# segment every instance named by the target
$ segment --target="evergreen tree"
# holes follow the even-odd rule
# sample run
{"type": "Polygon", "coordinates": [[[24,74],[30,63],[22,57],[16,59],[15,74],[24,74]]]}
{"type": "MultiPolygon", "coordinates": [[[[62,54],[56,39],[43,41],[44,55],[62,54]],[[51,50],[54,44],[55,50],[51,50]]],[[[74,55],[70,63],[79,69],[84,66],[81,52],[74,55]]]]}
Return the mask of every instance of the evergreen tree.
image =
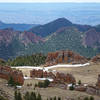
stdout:
{"type": "Polygon", "coordinates": [[[81,80],[80,81],[79,79],[78,84],[81,85],[81,80]]]}
{"type": "Polygon", "coordinates": [[[20,92],[18,92],[18,98],[17,96],[18,100],[22,100],[22,97],[20,92]]]}
{"type": "Polygon", "coordinates": [[[50,83],[50,81],[49,80],[45,80],[44,83],[44,87],[48,87],[50,83]]]}
{"type": "Polygon", "coordinates": [[[87,97],[85,97],[84,100],[89,100],[89,98],[87,97]]]}
{"type": "Polygon", "coordinates": [[[30,100],[30,96],[29,92],[26,92],[24,98],[26,100],[30,100]]]}
{"type": "Polygon", "coordinates": [[[14,80],[12,76],[11,75],[8,81],[8,85],[14,86],[15,84],[14,80]]]}
{"type": "Polygon", "coordinates": [[[74,90],[74,86],[73,85],[69,87],[70,90],[74,90]]]}
{"type": "Polygon", "coordinates": [[[30,100],[36,100],[36,95],[33,91],[32,93],[31,91],[30,100]]]}
{"type": "Polygon", "coordinates": [[[55,95],[54,100],[56,100],[56,96],[55,95]]]}
{"type": "Polygon", "coordinates": [[[18,96],[17,91],[15,91],[14,96],[15,100],[18,100],[18,96]]]}
{"type": "Polygon", "coordinates": [[[90,100],[94,100],[94,97],[90,96],[90,100]]]}
{"type": "Polygon", "coordinates": [[[50,99],[51,100],[52,100],[51,96],[50,99]]]}
{"type": "Polygon", "coordinates": [[[61,97],[58,97],[58,100],[61,100],[61,97]]]}
{"type": "Polygon", "coordinates": [[[37,100],[42,100],[40,93],[39,95],[38,93],[37,100]]]}

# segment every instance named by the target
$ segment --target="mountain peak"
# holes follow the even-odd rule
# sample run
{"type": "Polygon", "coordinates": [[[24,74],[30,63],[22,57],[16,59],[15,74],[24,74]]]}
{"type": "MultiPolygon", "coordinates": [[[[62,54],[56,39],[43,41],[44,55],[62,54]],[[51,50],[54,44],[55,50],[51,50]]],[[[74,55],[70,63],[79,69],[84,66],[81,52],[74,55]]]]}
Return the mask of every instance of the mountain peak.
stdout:
{"type": "Polygon", "coordinates": [[[49,35],[54,32],[60,28],[70,26],[72,26],[72,22],[71,22],[65,18],[59,18],[55,20],[46,24],[35,27],[29,30],[30,31],[37,34],[38,35],[43,36],[41,37],[45,37],[49,35]]]}
{"type": "Polygon", "coordinates": [[[56,21],[63,22],[71,24],[73,23],[67,19],[63,17],[61,18],[59,18],[54,21],[56,21]]]}

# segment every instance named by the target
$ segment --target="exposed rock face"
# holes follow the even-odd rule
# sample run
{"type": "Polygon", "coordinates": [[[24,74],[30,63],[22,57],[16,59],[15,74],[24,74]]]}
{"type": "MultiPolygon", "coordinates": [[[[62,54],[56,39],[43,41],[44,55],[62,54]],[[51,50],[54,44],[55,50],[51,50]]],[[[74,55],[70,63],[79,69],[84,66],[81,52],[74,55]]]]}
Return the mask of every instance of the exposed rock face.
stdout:
{"type": "Polygon", "coordinates": [[[55,76],[52,72],[48,72],[41,70],[36,70],[34,69],[30,71],[30,77],[34,77],[35,79],[35,77],[40,78],[53,78],[54,80],[55,76]]]}
{"type": "Polygon", "coordinates": [[[48,72],[41,70],[37,70],[33,69],[35,70],[30,71],[30,77],[34,77],[35,79],[35,77],[40,78],[52,78],[54,81],[54,83],[65,83],[63,82],[68,83],[76,83],[76,81],[74,77],[70,74],[65,74],[57,72],[56,74],[51,73],[53,72],[48,72]]]}
{"type": "Polygon", "coordinates": [[[61,63],[67,63],[65,64],[70,63],[74,64],[78,63],[76,64],[85,63],[87,62],[87,59],[85,57],[81,56],[80,55],[69,50],[67,51],[60,51],[49,53],[48,54],[46,61],[46,65],[44,66],[48,66],[55,65],[61,63]]]}
{"type": "Polygon", "coordinates": [[[92,58],[92,62],[96,63],[99,62],[100,62],[100,55],[98,55],[92,58]]]}
{"type": "Polygon", "coordinates": [[[15,81],[16,82],[20,83],[22,86],[24,82],[24,78],[23,75],[21,71],[11,69],[11,68],[6,66],[4,67],[0,66],[0,78],[2,78],[8,80],[9,80],[10,76],[12,76],[15,81]]]}
{"type": "Polygon", "coordinates": [[[100,47],[100,32],[98,32],[93,28],[89,30],[85,33],[85,37],[83,39],[83,44],[89,47],[97,48],[100,47]]]}
{"type": "Polygon", "coordinates": [[[72,74],[66,74],[57,72],[56,75],[56,79],[54,80],[59,80],[63,82],[70,83],[76,83],[76,81],[74,77],[73,78],[72,74]]]}

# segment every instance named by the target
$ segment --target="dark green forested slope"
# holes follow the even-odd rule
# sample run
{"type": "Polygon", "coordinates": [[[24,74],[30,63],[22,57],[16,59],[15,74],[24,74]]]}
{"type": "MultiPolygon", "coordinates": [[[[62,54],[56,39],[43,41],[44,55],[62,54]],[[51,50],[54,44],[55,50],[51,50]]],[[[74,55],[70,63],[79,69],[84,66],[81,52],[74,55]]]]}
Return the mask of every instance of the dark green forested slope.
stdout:
{"type": "Polygon", "coordinates": [[[92,57],[99,53],[99,50],[97,49],[92,48],[87,46],[85,46],[81,43],[83,43],[83,38],[85,34],[85,32],[80,32],[77,28],[73,27],[66,27],[61,29],[60,29],[57,31],[53,33],[45,38],[45,42],[41,43],[43,42],[36,44],[32,44],[28,45],[26,49],[25,49],[23,53],[26,54],[32,54],[33,52],[37,53],[41,53],[46,54],[49,52],[53,52],[59,50],[71,50],[80,54],[87,57],[92,57]]]}
{"type": "Polygon", "coordinates": [[[41,54],[36,54],[34,55],[28,56],[24,56],[16,57],[15,59],[9,60],[6,62],[6,65],[13,66],[37,66],[41,65],[45,63],[46,56],[45,56],[41,54]]]}
{"type": "Polygon", "coordinates": [[[81,32],[77,30],[79,29],[72,27],[68,27],[70,28],[65,28],[61,30],[58,30],[60,31],[54,33],[46,38],[46,41],[43,46],[43,51],[46,52],[54,51],[59,50],[68,50],[68,49],[81,54],[82,55],[87,57],[91,57],[97,54],[95,53],[98,53],[98,50],[88,47],[83,46],[82,41],[84,34],[84,32],[81,32]]]}

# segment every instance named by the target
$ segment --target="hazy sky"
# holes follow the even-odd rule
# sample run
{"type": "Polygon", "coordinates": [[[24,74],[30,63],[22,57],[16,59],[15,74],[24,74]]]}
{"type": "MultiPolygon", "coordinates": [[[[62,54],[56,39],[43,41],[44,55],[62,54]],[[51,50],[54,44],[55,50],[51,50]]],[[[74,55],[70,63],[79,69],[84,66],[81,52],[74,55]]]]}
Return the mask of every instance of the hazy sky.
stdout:
{"type": "Polygon", "coordinates": [[[100,2],[100,0],[0,0],[0,2],[100,2]]]}

